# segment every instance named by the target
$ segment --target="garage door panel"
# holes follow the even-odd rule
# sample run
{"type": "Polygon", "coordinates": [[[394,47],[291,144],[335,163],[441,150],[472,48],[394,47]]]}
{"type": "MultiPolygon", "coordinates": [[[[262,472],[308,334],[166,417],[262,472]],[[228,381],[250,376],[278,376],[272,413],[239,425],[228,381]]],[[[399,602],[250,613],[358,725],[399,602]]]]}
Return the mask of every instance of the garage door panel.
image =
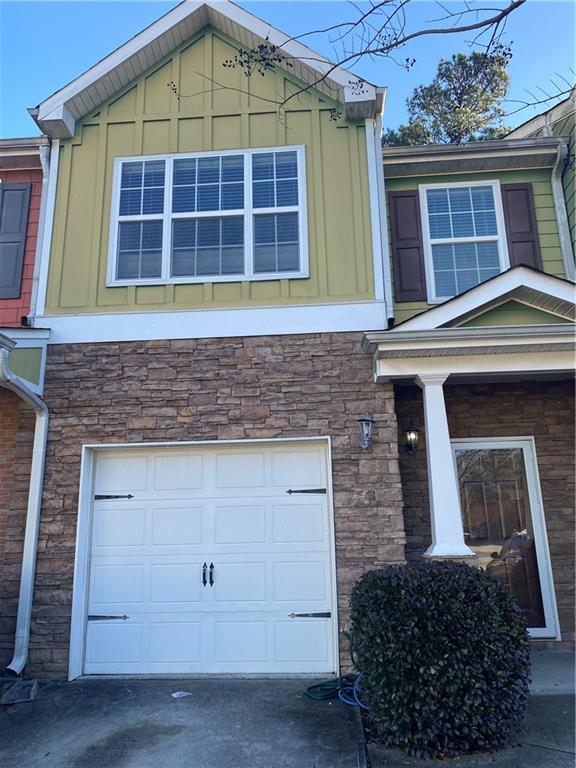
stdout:
{"type": "Polygon", "coordinates": [[[111,605],[141,603],[145,598],[145,565],[117,564],[94,564],[92,570],[90,605],[94,606],[101,605],[111,605]]]}
{"type": "Polygon", "coordinates": [[[317,451],[290,452],[286,451],[273,451],[271,456],[272,466],[272,485],[276,487],[297,488],[310,486],[315,487],[325,487],[322,454],[317,451]]]}
{"type": "Polygon", "coordinates": [[[133,663],[139,663],[142,658],[143,632],[143,625],[139,623],[89,621],[87,630],[86,651],[86,664],[133,663]]]}
{"type": "Polygon", "coordinates": [[[190,506],[186,505],[178,508],[162,507],[152,510],[152,521],[151,544],[155,546],[167,545],[171,546],[176,545],[180,546],[188,544],[202,544],[204,537],[204,526],[203,522],[204,510],[203,506],[190,506]]]}
{"type": "Polygon", "coordinates": [[[199,663],[202,659],[202,623],[198,621],[187,621],[185,622],[154,622],[150,624],[149,647],[149,658],[151,663],[168,663],[172,664],[183,663],[199,663]]]}
{"type": "Polygon", "coordinates": [[[214,661],[227,663],[266,662],[267,658],[267,626],[265,621],[222,621],[216,620],[214,627],[214,661]]]}
{"type": "Polygon", "coordinates": [[[95,475],[95,485],[96,493],[101,494],[124,493],[134,493],[134,491],[146,491],[148,479],[148,457],[134,454],[123,455],[116,453],[112,454],[100,457],[97,463],[95,475]]]}
{"type": "Polygon", "coordinates": [[[191,490],[204,488],[204,463],[202,455],[179,454],[167,455],[169,454],[155,456],[152,483],[153,490],[191,490]]]}
{"type": "Polygon", "coordinates": [[[315,543],[324,542],[326,535],[324,522],[325,518],[324,506],[317,504],[313,504],[287,505],[274,505],[272,509],[272,541],[277,544],[294,543],[315,543]]]}
{"type": "Polygon", "coordinates": [[[222,506],[217,505],[214,510],[215,528],[215,543],[220,545],[225,544],[262,544],[266,542],[266,509],[265,505],[253,506],[242,505],[222,506]]]}
{"type": "Polygon", "coordinates": [[[319,620],[307,619],[299,621],[297,619],[290,621],[275,621],[274,626],[274,636],[275,662],[309,662],[325,663],[330,660],[330,642],[329,631],[330,623],[325,620],[319,620]]]}
{"type": "Polygon", "coordinates": [[[327,581],[326,564],[322,562],[307,562],[297,561],[295,562],[278,562],[274,564],[273,577],[273,597],[275,601],[293,602],[323,601],[327,599],[327,581]]]}
{"type": "Polygon", "coordinates": [[[186,603],[193,602],[200,603],[202,599],[201,564],[194,564],[185,563],[181,564],[159,564],[150,566],[150,603],[186,603]]]}
{"type": "Polygon", "coordinates": [[[265,460],[264,453],[256,452],[234,452],[216,454],[216,488],[235,488],[233,489],[263,487],[265,483],[265,460]]]}
{"type": "Polygon", "coordinates": [[[99,547],[112,547],[125,546],[136,547],[145,545],[146,531],[146,509],[106,504],[95,505],[93,526],[94,534],[94,546],[99,547]]]}
{"type": "Polygon", "coordinates": [[[231,562],[218,562],[215,566],[213,573],[215,583],[213,589],[215,603],[230,602],[230,603],[261,602],[266,600],[266,591],[267,579],[265,562],[248,562],[244,561],[235,563],[231,562]]]}

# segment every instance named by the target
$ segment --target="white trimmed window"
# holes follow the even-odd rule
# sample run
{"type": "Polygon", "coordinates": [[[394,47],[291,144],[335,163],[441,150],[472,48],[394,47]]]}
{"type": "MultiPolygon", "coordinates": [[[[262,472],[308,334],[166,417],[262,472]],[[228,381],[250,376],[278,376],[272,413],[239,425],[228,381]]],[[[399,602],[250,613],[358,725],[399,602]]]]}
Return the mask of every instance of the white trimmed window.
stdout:
{"type": "Polygon", "coordinates": [[[303,147],[280,148],[117,159],[115,165],[111,226],[108,285],[117,285],[210,282],[308,277],[305,168],[303,147]]]}
{"type": "Polygon", "coordinates": [[[450,185],[429,185],[419,186],[422,217],[428,298],[430,302],[441,302],[465,291],[498,274],[509,266],[499,182],[475,182],[450,185]]]}

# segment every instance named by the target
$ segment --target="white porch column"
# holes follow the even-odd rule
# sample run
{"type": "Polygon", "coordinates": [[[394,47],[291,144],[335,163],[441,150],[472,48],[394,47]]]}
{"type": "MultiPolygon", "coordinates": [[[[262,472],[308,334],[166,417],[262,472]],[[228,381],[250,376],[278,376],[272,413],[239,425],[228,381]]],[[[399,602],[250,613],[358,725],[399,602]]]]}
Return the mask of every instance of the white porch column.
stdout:
{"type": "Polygon", "coordinates": [[[425,429],[427,454],[432,544],[425,553],[425,557],[451,558],[474,557],[475,553],[467,546],[464,540],[458,484],[451,448],[443,388],[447,375],[423,375],[417,376],[416,383],[423,389],[425,429]]]}

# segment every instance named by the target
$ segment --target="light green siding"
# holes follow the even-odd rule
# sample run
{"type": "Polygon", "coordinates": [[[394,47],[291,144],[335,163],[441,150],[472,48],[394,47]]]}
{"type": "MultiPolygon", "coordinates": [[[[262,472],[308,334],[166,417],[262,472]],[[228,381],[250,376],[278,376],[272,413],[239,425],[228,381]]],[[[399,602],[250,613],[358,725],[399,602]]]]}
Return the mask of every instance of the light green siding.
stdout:
{"type": "Polygon", "coordinates": [[[249,79],[239,70],[221,66],[237,52],[232,43],[219,33],[206,29],[146,76],[137,81],[78,125],[74,139],[62,141],[47,299],[47,314],[86,313],[297,304],[374,299],[374,287],[365,129],[364,123],[352,124],[331,119],[332,102],[313,90],[292,99],[285,110],[279,111],[276,103],[299,87],[293,77],[281,70],[249,79]],[[305,145],[306,159],[310,277],[305,279],[280,279],[267,281],[119,287],[106,287],[113,165],[114,157],[137,155],[279,146],[305,145]],[[180,99],[167,87],[170,80],[177,84],[180,99]]]}
{"type": "Polygon", "coordinates": [[[508,301],[473,318],[461,324],[457,327],[513,326],[544,324],[569,323],[570,321],[539,309],[516,301],[508,301]]]}
{"type": "MultiPolygon", "coordinates": [[[[551,186],[551,172],[548,168],[516,171],[495,171],[448,175],[424,176],[388,179],[386,185],[388,192],[416,189],[422,184],[448,184],[458,182],[499,180],[502,184],[528,182],[532,184],[543,267],[546,272],[561,277],[565,277],[551,186]]],[[[397,324],[433,306],[424,302],[395,302],[395,317],[397,324]]]]}
{"type": "Polygon", "coordinates": [[[18,376],[37,385],[40,381],[42,357],[42,348],[17,348],[11,350],[8,360],[9,365],[12,371],[18,376]]]}

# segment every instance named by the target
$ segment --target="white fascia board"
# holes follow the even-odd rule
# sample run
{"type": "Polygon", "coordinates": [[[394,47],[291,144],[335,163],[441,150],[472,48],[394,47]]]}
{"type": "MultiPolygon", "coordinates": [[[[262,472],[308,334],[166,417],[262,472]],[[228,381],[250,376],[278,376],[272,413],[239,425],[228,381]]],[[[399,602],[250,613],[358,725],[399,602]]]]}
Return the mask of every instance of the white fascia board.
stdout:
{"type": "Polygon", "coordinates": [[[396,344],[382,344],[378,346],[377,357],[381,358],[410,357],[417,354],[422,357],[433,356],[438,353],[452,356],[467,353],[481,354],[489,348],[493,353],[500,347],[504,353],[508,353],[512,350],[534,349],[540,347],[547,350],[553,348],[574,349],[574,332],[572,328],[571,336],[543,337],[535,335],[526,337],[510,337],[486,339],[446,339],[440,338],[424,341],[407,341],[396,344]]]}
{"type": "Polygon", "coordinates": [[[530,269],[521,267],[515,267],[481,284],[461,295],[447,301],[397,326],[389,332],[391,335],[397,332],[416,330],[432,330],[457,319],[463,315],[480,308],[484,305],[519,287],[526,287],[549,295],[558,299],[573,303],[575,299],[575,288],[573,284],[565,280],[544,273],[536,272],[530,269]]]}
{"type": "Polygon", "coordinates": [[[569,97],[554,106],[548,110],[538,115],[522,124],[505,136],[511,139],[528,137],[532,134],[540,130],[548,125],[552,125],[576,110],[576,89],[573,89],[569,97]]]}
{"type": "Polygon", "coordinates": [[[35,318],[38,325],[51,329],[50,344],[85,343],[254,336],[286,335],[329,332],[348,332],[363,331],[367,328],[381,328],[384,309],[384,301],[370,301],[350,303],[303,305],[296,305],[289,307],[264,307],[233,309],[206,309],[163,312],[141,312],[74,315],[46,315],[35,318]]]}
{"type": "Polygon", "coordinates": [[[228,0],[205,0],[205,2],[183,2],[107,56],[70,83],[40,103],[34,118],[45,130],[51,129],[56,137],[74,134],[74,118],[72,114],[59,113],[62,109],[67,110],[67,104],[91,85],[112,72],[115,68],[153,43],[159,37],[190,16],[196,13],[205,13],[208,20],[216,29],[220,26],[218,20],[219,15],[282,48],[287,57],[299,59],[306,68],[318,74],[318,78],[340,91],[338,96],[355,115],[360,111],[361,117],[374,116],[376,112],[377,96],[376,87],[342,68],[337,66],[321,55],[228,0]],[[361,89],[353,85],[361,81],[361,89]]]}
{"type": "Polygon", "coordinates": [[[40,342],[44,341],[46,342],[50,337],[50,330],[48,329],[21,327],[17,328],[4,328],[0,329],[0,332],[19,345],[24,341],[40,342]]]}
{"type": "Polygon", "coordinates": [[[574,368],[574,351],[553,351],[543,351],[521,352],[514,354],[475,354],[459,356],[413,357],[411,358],[377,359],[374,366],[374,381],[379,382],[386,382],[399,379],[413,379],[418,376],[430,376],[493,375],[534,374],[552,372],[572,372],[574,368]]]}

